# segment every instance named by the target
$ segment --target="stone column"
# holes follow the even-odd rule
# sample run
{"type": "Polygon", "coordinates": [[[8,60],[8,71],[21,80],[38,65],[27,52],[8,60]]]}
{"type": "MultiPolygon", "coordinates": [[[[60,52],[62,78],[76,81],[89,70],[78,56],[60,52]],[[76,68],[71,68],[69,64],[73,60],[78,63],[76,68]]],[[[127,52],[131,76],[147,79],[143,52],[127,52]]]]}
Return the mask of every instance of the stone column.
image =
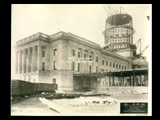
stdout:
{"type": "Polygon", "coordinates": [[[24,48],[23,53],[23,73],[26,73],[26,50],[24,48]]]}
{"type": "Polygon", "coordinates": [[[35,71],[38,71],[37,65],[38,67],[37,63],[38,65],[38,46],[36,44],[35,49],[35,71]]]}
{"type": "Polygon", "coordinates": [[[75,50],[75,59],[72,61],[75,61],[74,65],[75,69],[73,70],[77,72],[78,71],[78,67],[77,63],[78,65],[77,59],[78,61],[77,57],[78,59],[78,47],[76,45],[75,50]]]}
{"type": "Polygon", "coordinates": [[[20,51],[18,51],[18,75],[20,72],[20,51]]]}
{"type": "Polygon", "coordinates": [[[30,72],[34,71],[32,69],[32,63],[33,59],[32,61],[33,48],[31,46],[30,51],[30,72]]]}
{"type": "Polygon", "coordinates": [[[31,64],[30,57],[31,51],[29,47],[28,50],[28,72],[31,72],[31,67],[30,62],[31,64]]]}
{"type": "Polygon", "coordinates": [[[32,49],[32,71],[35,71],[35,46],[33,46],[32,49]]]}
{"type": "Polygon", "coordinates": [[[38,48],[38,52],[37,56],[38,54],[37,59],[37,70],[40,71],[42,70],[42,58],[41,45],[39,43],[38,48]]]}
{"type": "Polygon", "coordinates": [[[22,73],[22,51],[20,49],[20,73],[22,73]]]}
{"type": "Polygon", "coordinates": [[[22,73],[24,73],[24,50],[22,50],[22,73]]]}
{"type": "Polygon", "coordinates": [[[18,50],[16,53],[16,73],[18,73],[18,50]]]}
{"type": "Polygon", "coordinates": [[[26,50],[26,54],[25,52],[26,56],[26,73],[28,73],[28,47],[26,50]]]}

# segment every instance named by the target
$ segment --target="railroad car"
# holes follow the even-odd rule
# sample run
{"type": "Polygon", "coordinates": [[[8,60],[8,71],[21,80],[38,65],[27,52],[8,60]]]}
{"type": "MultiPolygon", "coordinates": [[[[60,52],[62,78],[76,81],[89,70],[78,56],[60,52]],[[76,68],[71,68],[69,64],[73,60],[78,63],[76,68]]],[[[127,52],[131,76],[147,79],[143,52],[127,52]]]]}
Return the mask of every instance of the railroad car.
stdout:
{"type": "Polygon", "coordinates": [[[11,97],[21,97],[34,95],[41,94],[43,92],[47,93],[46,92],[54,93],[58,86],[57,85],[57,84],[40,83],[34,83],[28,82],[21,80],[11,80],[11,97]]]}
{"type": "Polygon", "coordinates": [[[49,92],[54,93],[55,91],[56,89],[57,91],[57,84],[41,83],[36,83],[37,85],[37,91],[40,95],[41,92],[49,92]]]}

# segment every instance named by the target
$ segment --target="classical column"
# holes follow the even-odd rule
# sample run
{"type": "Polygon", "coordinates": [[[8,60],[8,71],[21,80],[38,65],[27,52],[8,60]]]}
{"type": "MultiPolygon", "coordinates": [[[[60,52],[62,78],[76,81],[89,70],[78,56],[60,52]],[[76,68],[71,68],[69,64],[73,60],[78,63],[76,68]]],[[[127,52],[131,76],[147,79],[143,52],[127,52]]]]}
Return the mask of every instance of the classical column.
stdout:
{"type": "Polygon", "coordinates": [[[26,54],[25,52],[26,56],[26,73],[28,73],[28,47],[26,50],[26,54]]]}
{"type": "Polygon", "coordinates": [[[38,46],[36,44],[35,49],[35,71],[39,71],[38,70],[37,68],[39,67],[37,67],[38,65],[38,56],[37,58],[38,54],[38,46]]]}
{"type": "Polygon", "coordinates": [[[22,73],[22,51],[20,51],[20,73],[22,73]]]}
{"type": "Polygon", "coordinates": [[[30,51],[30,72],[34,71],[32,69],[32,63],[33,59],[32,61],[33,48],[31,46],[30,51]]]}
{"type": "Polygon", "coordinates": [[[24,50],[22,50],[22,73],[24,73],[24,50]]]}
{"type": "Polygon", "coordinates": [[[31,64],[30,57],[31,59],[30,53],[31,55],[31,50],[32,49],[28,48],[28,72],[31,72],[31,67],[30,62],[31,64]]]}
{"type": "Polygon", "coordinates": [[[86,70],[88,74],[89,72],[89,58],[88,60],[89,56],[89,51],[87,49],[86,54],[86,59],[87,57],[86,62],[87,60],[86,65],[86,70]]]}
{"type": "Polygon", "coordinates": [[[18,50],[16,53],[16,73],[18,73],[18,50]]]}
{"type": "Polygon", "coordinates": [[[18,75],[20,72],[20,51],[18,51],[18,75]]]}
{"type": "Polygon", "coordinates": [[[35,71],[35,47],[33,45],[32,50],[32,65],[31,68],[32,66],[32,71],[35,71]]]}
{"type": "Polygon", "coordinates": [[[24,49],[23,52],[23,73],[26,73],[26,49],[24,49]]]}
{"type": "Polygon", "coordinates": [[[84,60],[84,51],[85,50],[81,49],[81,57],[80,55],[81,60],[80,58],[81,64],[80,62],[81,69],[80,69],[82,74],[83,70],[84,72],[84,62],[83,64],[84,60]]]}
{"type": "Polygon", "coordinates": [[[37,56],[38,54],[37,59],[37,70],[40,71],[42,70],[42,64],[41,66],[42,62],[42,58],[41,45],[38,45],[38,52],[37,56]]]}

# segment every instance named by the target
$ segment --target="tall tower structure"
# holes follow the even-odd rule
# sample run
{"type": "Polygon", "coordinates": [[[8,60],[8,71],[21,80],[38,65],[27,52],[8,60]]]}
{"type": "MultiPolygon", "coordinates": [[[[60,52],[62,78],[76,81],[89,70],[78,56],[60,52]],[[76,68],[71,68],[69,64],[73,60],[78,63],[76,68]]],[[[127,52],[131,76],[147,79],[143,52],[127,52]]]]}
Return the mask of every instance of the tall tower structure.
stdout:
{"type": "Polygon", "coordinates": [[[120,10],[120,13],[113,14],[109,16],[106,20],[105,27],[105,31],[103,32],[104,36],[104,41],[105,46],[103,48],[112,52],[114,52],[118,54],[123,55],[123,56],[133,58],[133,53],[136,49],[136,47],[133,43],[133,35],[135,32],[135,30],[133,28],[133,24],[132,17],[129,15],[125,13],[122,14],[120,10]]]}

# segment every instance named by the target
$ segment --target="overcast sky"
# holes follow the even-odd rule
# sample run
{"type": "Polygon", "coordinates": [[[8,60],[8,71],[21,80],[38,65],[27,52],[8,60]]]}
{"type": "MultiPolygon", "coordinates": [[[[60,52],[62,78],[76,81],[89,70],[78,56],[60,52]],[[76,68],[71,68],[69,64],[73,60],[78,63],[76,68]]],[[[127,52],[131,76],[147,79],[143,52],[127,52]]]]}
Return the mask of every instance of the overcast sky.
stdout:
{"type": "MultiPolygon", "coordinates": [[[[40,32],[50,35],[51,35],[58,32],[59,31],[70,32],[84,38],[97,43],[101,45],[102,47],[104,44],[104,37],[102,33],[104,31],[105,27],[105,21],[108,16],[108,15],[103,6],[110,12],[113,12],[116,7],[116,11],[119,11],[120,9],[119,5],[113,5],[115,4],[110,5],[104,4],[91,4],[93,5],[85,4],[43,4],[12,4],[11,13],[11,46],[12,44],[11,53],[11,64],[12,70],[11,75],[14,76],[15,66],[14,64],[15,60],[15,52],[14,48],[15,42],[33,34],[40,32]],[[110,10],[108,6],[110,6],[110,10]]],[[[149,44],[151,49],[151,34],[150,36],[151,30],[151,20],[149,21],[146,16],[151,16],[151,5],[126,5],[128,4],[122,5],[121,3],[121,13],[126,13],[132,16],[133,22],[133,26],[136,32],[135,33],[133,37],[133,43],[135,43],[139,38],[143,38],[142,41],[142,51],[149,44]]],[[[144,53],[143,55],[147,57],[147,61],[151,60],[150,59],[150,49],[148,48],[144,53]]]]}

